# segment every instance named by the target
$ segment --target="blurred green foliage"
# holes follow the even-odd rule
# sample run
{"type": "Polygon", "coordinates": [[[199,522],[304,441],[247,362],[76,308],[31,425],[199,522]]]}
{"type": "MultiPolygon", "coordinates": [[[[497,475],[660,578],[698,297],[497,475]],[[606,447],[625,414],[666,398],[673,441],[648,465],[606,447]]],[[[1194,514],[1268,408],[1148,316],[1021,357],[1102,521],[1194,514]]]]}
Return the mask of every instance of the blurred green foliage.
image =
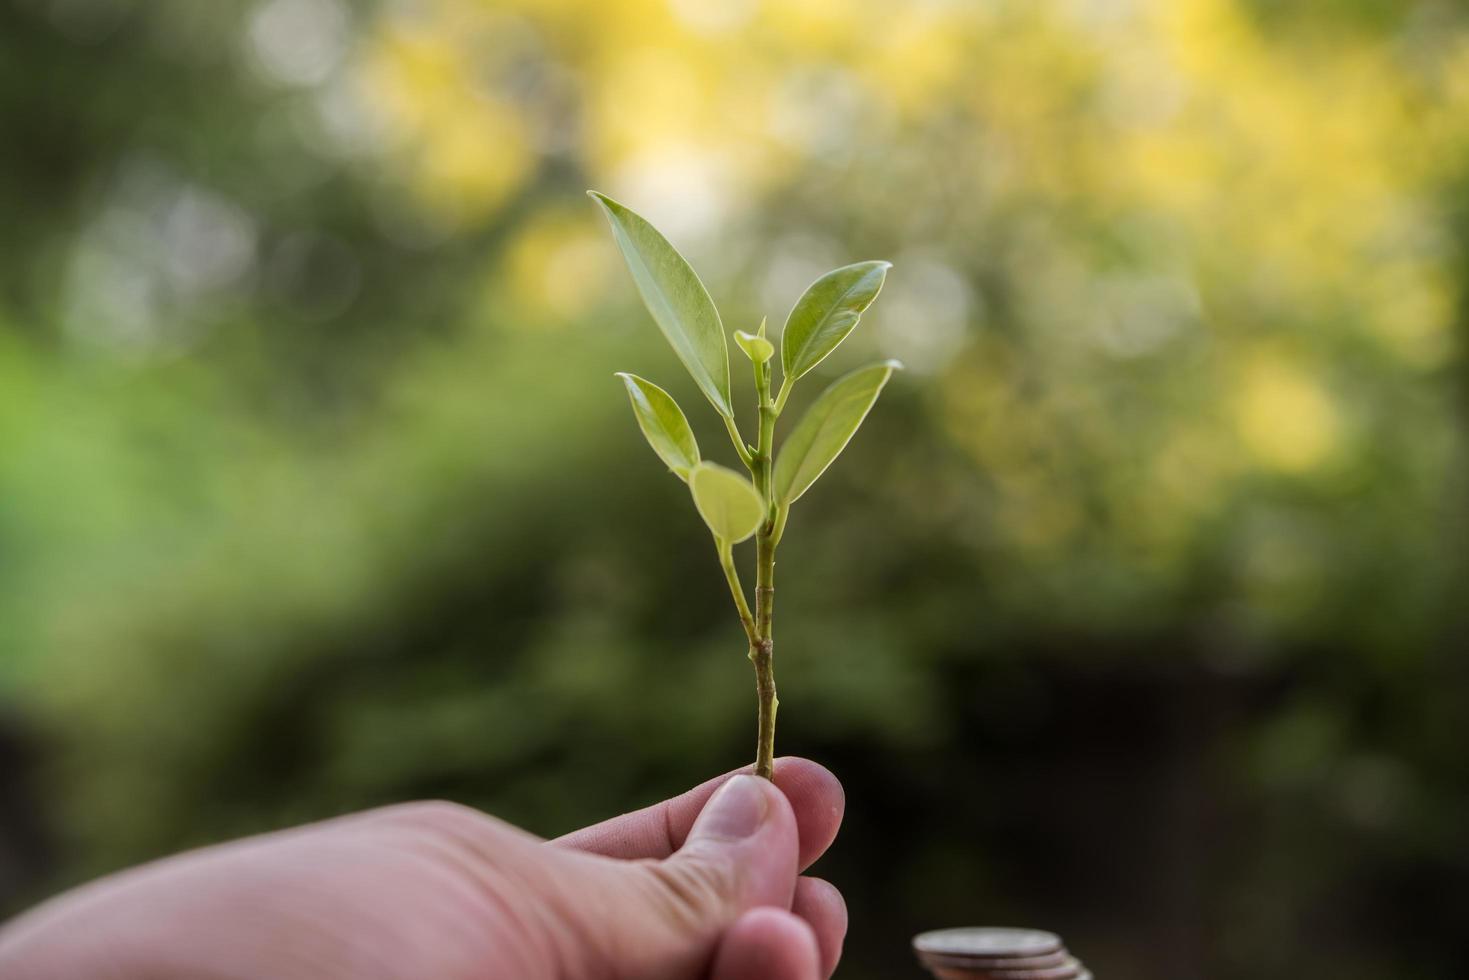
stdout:
{"type": "Polygon", "coordinates": [[[1058,928],[1088,961],[1113,976],[1416,978],[1469,972],[1466,726],[1464,209],[1469,141],[1469,21],[1451,2],[1175,0],[1009,2],[450,0],[349,5],[341,0],[13,0],[0,12],[0,678],[8,716],[40,759],[35,795],[57,859],[11,905],[83,876],[194,844],[412,795],[452,795],[550,835],[681,788],[749,758],[754,694],[723,584],[685,490],[645,453],[611,372],[631,368],[697,400],[627,285],[582,188],[603,187],[662,226],[702,272],[731,329],[776,320],[820,271],[871,255],[895,260],[882,301],[816,374],[831,377],[882,352],[908,364],[782,550],[781,747],[827,761],[849,785],[848,829],[821,869],[847,892],[856,925],[844,977],[912,975],[903,942],[917,928],[1005,920],[1058,928]]]}

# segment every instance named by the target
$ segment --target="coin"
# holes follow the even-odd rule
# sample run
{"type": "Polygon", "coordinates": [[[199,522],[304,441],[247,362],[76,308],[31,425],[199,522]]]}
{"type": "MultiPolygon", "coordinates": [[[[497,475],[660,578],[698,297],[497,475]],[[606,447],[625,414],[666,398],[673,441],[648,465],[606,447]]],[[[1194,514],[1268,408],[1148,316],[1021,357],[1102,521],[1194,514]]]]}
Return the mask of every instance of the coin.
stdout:
{"type": "Polygon", "coordinates": [[[1027,970],[1057,967],[1068,964],[1072,959],[1066,951],[1060,950],[1039,956],[1017,957],[1000,956],[994,957],[945,954],[941,953],[920,953],[921,960],[926,964],[989,970],[1027,970]]]}
{"type": "Polygon", "coordinates": [[[1083,971],[1079,962],[1074,959],[1069,959],[1064,965],[1032,970],[993,970],[982,967],[970,969],[989,980],[1077,980],[1083,971]]]}
{"type": "Polygon", "coordinates": [[[1059,937],[1049,932],[1020,928],[979,927],[938,930],[923,933],[913,939],[913,947],[921,964],[940,980],[1092,980],[1092,974],[1066,950],[1059,937]]]}
{"type": "Polygon", "coordinates": [[[1062,949],[1061,939],[1053,933],[1038,930],[986,927],[982,928],[961,928],[938,930],[922,933],[913,940],[914,949],[921,955],[936,954],[947,957],[978,959],[1014,958],[1046,955],[1062,949]]]}
{"type": "Polygon", "coordinates": [[[1058,970],[1031,971],[1023,970],[990,972],[982,968],[968,967],[947,967],[937,964],[927,964],[928,970],[941,980],[1091,980],[1091,974],[1079,965],[1058,970]]]}

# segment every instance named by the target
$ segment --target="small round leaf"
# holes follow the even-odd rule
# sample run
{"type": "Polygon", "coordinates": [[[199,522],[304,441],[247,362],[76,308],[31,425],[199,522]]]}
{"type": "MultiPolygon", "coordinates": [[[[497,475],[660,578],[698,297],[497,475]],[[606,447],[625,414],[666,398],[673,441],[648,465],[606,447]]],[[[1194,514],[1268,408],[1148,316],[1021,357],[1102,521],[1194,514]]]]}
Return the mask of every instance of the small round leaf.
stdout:
{"type": "Polygon", "coordinates": [[[701,462],[690,471],[689,484],[696,507],[716,538],[729,543],[738,543],[753,534],[765,517],[765,506],[759,494],[749,480],[731,469],[709,462],[701,462]]]}

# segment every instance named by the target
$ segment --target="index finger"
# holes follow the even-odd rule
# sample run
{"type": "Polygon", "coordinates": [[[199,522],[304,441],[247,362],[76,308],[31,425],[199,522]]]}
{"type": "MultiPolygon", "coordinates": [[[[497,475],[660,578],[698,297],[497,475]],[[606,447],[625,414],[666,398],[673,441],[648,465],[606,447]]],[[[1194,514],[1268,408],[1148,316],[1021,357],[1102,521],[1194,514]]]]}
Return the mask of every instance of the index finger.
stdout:
{"type": "MultiPolygon", "coordinates": [[[[710,780],[681,795],[552,840],[553,845],[622,859],[665,858],[680,848],[699,813],[715,790],[734,774],[751,772],[748,766],[710,780]]],[[[844,792],[838,779],[823,766],[801,757],[784,757],[776,760],[773,781],[788,799],[795,814],[799,836],[799,860],[802,871],[823,854],[837,835],[844,809],[844,792]]]]}

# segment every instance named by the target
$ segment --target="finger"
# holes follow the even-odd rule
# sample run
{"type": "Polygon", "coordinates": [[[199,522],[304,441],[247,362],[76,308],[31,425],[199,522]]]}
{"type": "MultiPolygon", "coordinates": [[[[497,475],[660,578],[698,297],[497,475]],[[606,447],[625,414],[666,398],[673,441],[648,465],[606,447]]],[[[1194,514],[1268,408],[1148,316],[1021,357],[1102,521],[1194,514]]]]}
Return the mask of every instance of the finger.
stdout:
{"type": "MultiPolygon", "coordinates": [[[[698,815],[714,792],[735,773],[727,773],[672,799],[557,838],[552,844],[622,859],[665,858],[681,847],[698,815]]],[[[802,870],[815,861],[830,845],[840,827],[845,801],[841,784],[828,769],[812,761],[795,757],[784,757],[775,761],[774,781],[788,799],[796,817],[800,846],[799,860],[802,870]]],[[[735,772],[750,772],[749,766],[735,772]]]]}
{"type": "Polygon", "coordinates": [[[817,944],[809,926],[791,913],[776,908],[758,908],[746,912],[726,932],[718,948],[710,975],[711,980],[818,980],[822,977],[817,944]]]}
{"type": "Polygon", "coordinates": [[[797,882],[791,912],[810,926],[820,953],[821,977],[830,977],[838,964],[848,926],[848,915],[845,901],[836,887],[823,879],[812,877],[801,877],[797,882]]]}
{"type": "Polygon", "coordinates": [[[721,932],[737,914],[761,905],[790,909],[797,877],[798,846],[796,821],[785,796],[768,781],[749,774],[737,774],[717,791],[699,815],[681,848],[663,862],[639,862],[643,866],[656,865],[658,875],[676,897],[704,893],[693,904],[719,921],[721,932]]]}
{"type": "MultiPolygon", "coordinates": [[[[797,837],[795,817],[785,796],[770,781],[739,773],[714,793],[678,851],[665,860],[620,860],[568,850],[538,848],[546,865],[564,865],[557,882],[577,882],[562,892],[574,922],[569,932],[594,949],[603,974],[622,977],[683,976],[701,975],[730,928],[752,909],[771,906],[783,911],[791,907],[797,878],[797,837]]],[[[812,980],[820,961],[812,938],[812,980]]]]}

